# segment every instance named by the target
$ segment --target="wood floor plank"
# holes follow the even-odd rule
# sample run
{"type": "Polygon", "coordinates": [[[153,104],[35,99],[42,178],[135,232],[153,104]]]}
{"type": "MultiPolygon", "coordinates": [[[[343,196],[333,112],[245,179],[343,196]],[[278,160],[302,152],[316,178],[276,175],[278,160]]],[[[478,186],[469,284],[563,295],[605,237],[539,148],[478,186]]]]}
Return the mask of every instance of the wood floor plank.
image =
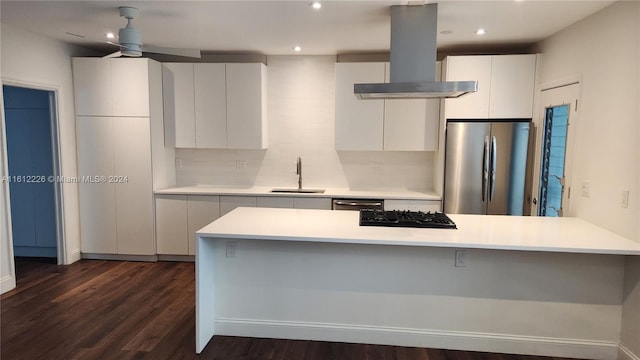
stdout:
{"type": "Polygon", "coordinates": [[[215,336],[201,354],[195,354],[195,272],[193,263],[178,263],[164,262],[154,263],[83,260],[67,267],[26,260],[17,262],[18,288],[0,296],[0,359],[49,359],[96,360],[110,359],[197,360],[422,360],[564,360],[568,359],[461,351],[304,340],[262,339],[243,337],[215,336]]]}

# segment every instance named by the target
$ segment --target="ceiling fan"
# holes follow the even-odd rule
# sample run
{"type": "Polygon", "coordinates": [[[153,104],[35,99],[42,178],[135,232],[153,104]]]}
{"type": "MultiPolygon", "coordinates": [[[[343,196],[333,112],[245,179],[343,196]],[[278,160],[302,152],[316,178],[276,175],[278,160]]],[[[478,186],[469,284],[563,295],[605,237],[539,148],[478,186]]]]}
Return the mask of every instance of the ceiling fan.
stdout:
{"type": "Polygon", "coordinates": [[[157,47],[155,46],[143,45],[141,33],[133,25],[133,20],[138,16],[140,12],[137,8],[133,7],[121,6],[119,9],[120,16],[127,19],[127,23],[126,27],[119,29],[118,36],[119,42],[106,41],[93,39],[85,36],[67,32],[67,34],[85,39],[95,40],[119,47],[121,49],[102,58],[108,58],[124,56],[133,57],[141,57],[143,52],[181,56],[188,57],[201,58],[200,50],[194,49],[157,47]]]}

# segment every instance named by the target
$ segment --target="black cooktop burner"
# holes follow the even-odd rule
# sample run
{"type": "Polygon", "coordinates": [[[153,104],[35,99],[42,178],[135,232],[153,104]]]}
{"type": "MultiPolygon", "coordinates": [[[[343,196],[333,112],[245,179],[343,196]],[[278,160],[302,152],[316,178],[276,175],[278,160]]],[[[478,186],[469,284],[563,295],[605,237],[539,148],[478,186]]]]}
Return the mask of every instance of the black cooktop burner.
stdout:
{"type": "Polygon", "coordinates": [[[391,211],[361,209],[360,214],[359,226],[378,226],[401,227],[435,228],[446,229],[456,229],[456,225],[448,216],[443,213],[437,212],[405,211],[399,211],[395,210],[391,211]]]}

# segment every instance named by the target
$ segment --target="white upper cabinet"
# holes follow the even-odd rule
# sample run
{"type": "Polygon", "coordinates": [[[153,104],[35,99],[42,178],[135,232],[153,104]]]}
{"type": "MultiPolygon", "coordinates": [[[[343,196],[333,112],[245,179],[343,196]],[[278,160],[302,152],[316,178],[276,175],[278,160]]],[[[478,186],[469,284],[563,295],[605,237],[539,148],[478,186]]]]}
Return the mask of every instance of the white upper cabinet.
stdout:
{"type": "Polygon", "coordinates": [[[452,119],[522,118],[531,118],[533,113],[533,101],[535,84],[536,54],[526,54],[524,55],[465,56],[450,56],[445,59],[445,77],[447,81],[463,81],[474,80],[478,81],[478,91],[456,99],[446,99],[445,104],[445,118],[452,119]]]}
{"type": "Polygon", "coordinates": [[[149,66],[148,59],[129,59],[72,58],[74,77],[76,116],[149,116],[150,112],[149,93],[149,66]]]}
{"type": "Polygon", "coordinates": [[[213,148],[258,149],[266,148],[266,66],[260,63],[236,64],[202,63],[164,63],[163,68],[163,92],[164,96],[166,143],[177,148],[213,148]]]}
{"type": "Polygon", "coordinates": [[[354,83],[384,83],[385,63],[336,63],[335,72],[335,150],[383,150],[383,132],[384,100],[359,100],[354,93],[354,83]]]}
{"type": "Polygon", "coordinates": [[[405,99],[391,100],[375,99],[361,100],[356,97],[353,91],[353,84],[358,83],[380,83],[389,81],[389,63],[336,63],[335,114],[336,150],[385,150],[408,151],[432,151],[437,149],[440,100],[405,99]]]}
{"type": "MultiPolygon", "coordinates": [[[[438,146],[438,134],[440,114],[440,99],[431,99],[427,100],[421,99],[385,99],[384,104],[384,150],[409,151],[435,151],[438,146]]],[[[389,82],[389,63],[386,63],[386,82],[389,82]]],[[[436,74],[440,74],[440,64],[438,61],[437,65],[436,74]]],[[[440,80],[438,75],[436,80],[440,80]]]]}
{"type": "Polygon", "coordinates": [[[193,64],[177,63],[164,63],[162,72],[163,82],[163,101],[165,125],[165,142],[169,145],[181,148],[195,148],[195,136],[196,130],[194,100],[194,73],[193,64]]]}
{"type": "Polygon", "coordinates": [[[241,149],[263,149],[267,147],[266,79],[266,67],[263,63],[256,64],[226,64],[226,74],[227,80],[226,84],[227,128],[227,134],[228,148],[241,149]]]}
{"type": "Polygon", "coordinates": [[[492,56],[491,73],[491,84],[489,118],[533,118],[533,104],[535,85],[536,59],[536,55],[532,54],[530,55],[519,55],[497,56],[492,56]]]}
{"type": "Polygon", "coordinates": [[[195,127],[195,147],[200,148],[227,148],[227,112],[226,81],[225,64],[195,64],[193,69],[194,81],[195,127]]]}

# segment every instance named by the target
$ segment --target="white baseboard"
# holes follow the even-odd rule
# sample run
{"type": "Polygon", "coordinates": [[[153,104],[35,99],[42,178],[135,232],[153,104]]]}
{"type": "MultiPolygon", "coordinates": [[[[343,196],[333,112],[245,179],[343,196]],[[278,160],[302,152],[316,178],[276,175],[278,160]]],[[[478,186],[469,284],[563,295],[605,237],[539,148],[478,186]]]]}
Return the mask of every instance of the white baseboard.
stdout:
{"type": "Polygon", "coordinates": [[[10,275],[8,275],[0,279],[0,294],[3,294],[15,288],[16,287],[16,283],[15,278],[10,275]]]}
{"type": "Polygon", "coordinates": [[[158,261],[179,262],[195,262],[195,256],[187,255],[159,255],[161,254],[157,255],[158,259],[158,261]]]}
{"type": "Polygon", "coordinates": [[[568,357],[599,360],[616,360],[618,356],[618,342],[612,342],[512,335],[405,328],[348,325],[342,324],[278,321],[269,321],[249,319],[218,318],[214,325],[216,335],[243,336],[263,338],[277,338],[362,343],[475,351],[480,351],[529,355],[568,357]]]}
{"type": "Polygon", "coordinates": [[[619,345],[619,355],[618,359],[621,360],[640,360],[640,356],[635,354],[623,344],[621,342],[619,345]]]}
{"type": "Polygon", "coordinates": [[[80,249],[78,248],[73,250],[69,253],[69,254],[66,259],[66,264],[64,265],[69,265],[78,261],[82,259],[82,255],[80,249]]]}
{"type": "Polygon", "coordinates": [[[82,253],[82,259],[101,260],[107,260],[130,261],[155,262],[158,260],[157,255],[127,255],[105,254],[82,253]]]}

